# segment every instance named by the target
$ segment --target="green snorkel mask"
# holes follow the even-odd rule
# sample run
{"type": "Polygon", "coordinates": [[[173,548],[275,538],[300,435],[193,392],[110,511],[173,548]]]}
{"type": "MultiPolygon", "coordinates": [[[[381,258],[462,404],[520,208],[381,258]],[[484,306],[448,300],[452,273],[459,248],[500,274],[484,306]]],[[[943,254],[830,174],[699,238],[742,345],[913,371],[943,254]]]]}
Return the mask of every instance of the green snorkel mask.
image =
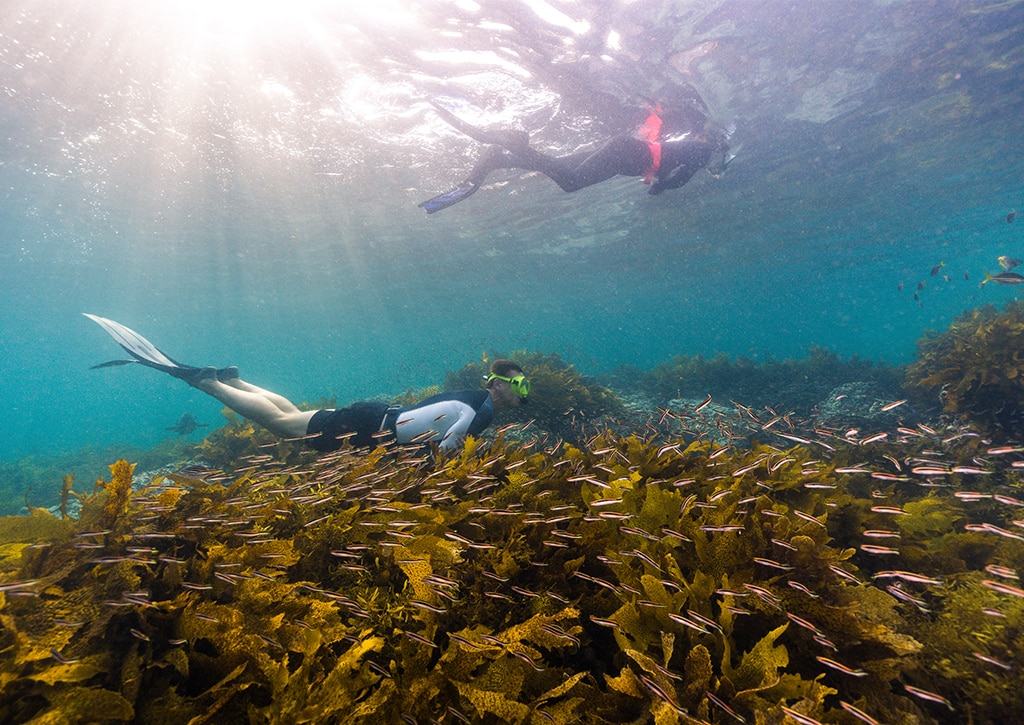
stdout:
{"type": "Polygon", "coordinates": [[[485,380],[485,385],[496,379],[508,382],[513,391],[521,398],[525,400],[529,394],[530,390],[530,382],[523,373],[512,377],[507,377],[491,373],[485,380]]]}

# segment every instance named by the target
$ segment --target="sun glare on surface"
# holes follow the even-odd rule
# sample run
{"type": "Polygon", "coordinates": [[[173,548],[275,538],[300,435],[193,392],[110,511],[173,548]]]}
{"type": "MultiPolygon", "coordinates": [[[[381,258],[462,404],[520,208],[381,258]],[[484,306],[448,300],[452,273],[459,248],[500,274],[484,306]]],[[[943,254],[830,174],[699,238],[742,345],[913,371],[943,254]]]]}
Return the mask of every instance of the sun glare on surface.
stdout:
{"type": "Polygon", "coordinates": [[[199,31],[205,30],[217,33],[240,35],[274,33],[326,19],[345,19],[356,24],[391,25],[411,23],[414,17],[407,4],[392,1],[368,3],[346,0],[147,0],[160,13],[173,17],[178,27],[190,26],[199,31]]]}
{"type": "Polygon", "coordinates": [[[9,105],[32,116],[39,132],[27,124],[22,143],[52,150],[53,158],[41,173],[53,178],[76,178],[106,205],[119,193],[130,198],[126,206],[152,200],[160,213],[192,203],[196,188],[237,189],[264,174],[312,178],[314,172],[344,164],[334,159],[364,134],[359,123],[373,119],[378,130],[408,105],[409,92],[391,82],[384,67],[390,52],[401,55],[435,37],[421,30],[417,7],[401,0],[375,0],[371,3],[348,0],[4,0],[0,7],[0,71],[6,71],[0,89],[9,105]]]}

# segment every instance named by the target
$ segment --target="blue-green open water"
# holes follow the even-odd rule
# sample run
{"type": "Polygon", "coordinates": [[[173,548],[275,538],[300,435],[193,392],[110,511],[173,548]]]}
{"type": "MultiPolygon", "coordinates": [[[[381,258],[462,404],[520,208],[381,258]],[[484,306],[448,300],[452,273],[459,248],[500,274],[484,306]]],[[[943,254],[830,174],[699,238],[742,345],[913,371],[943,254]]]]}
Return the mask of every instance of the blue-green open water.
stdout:
{"type": "Polygon", "coordinates": [[[335,395],[341,402],[430,385],[488,349],[556,352],[586,373],[600,373],[627,362],[645,368],[679,354],[803,357],[811,345],[900,365],[913,359],[916,340],[928,329],[944,329],[961,310],[1014,298],[1016,289],[978,283],[1001,255],[1024,256],[1024,219],[1008,224],[1007,213],[1024,206],[1022,135],[1024,113],[1024,3],[973,1],[615,2],[374,2],[247,3],[140,0],[7,0],[0,12],[0,461],[103,445],[152,447],[185,410],[213,425],[221,405],[179,382],[141,367],[89,370],[121,352],[84,311],[128,324],[183,363],[240,366],[245,378],[301,401],[335,395]],[[569,195],[541,176],[504,171],[468,201],[428,218],[416,204],[463,179],[480,147],[438,120],[427,101],[444,96],[479,125],[525,127],[538,149],[563,153],[622,129],[623,111],[683,82],[697,87],[720,125],[735,124],[736,159],[720,180],[703,172],[683,189],[651,198],[638,179],[621,178],[569,195]]]}

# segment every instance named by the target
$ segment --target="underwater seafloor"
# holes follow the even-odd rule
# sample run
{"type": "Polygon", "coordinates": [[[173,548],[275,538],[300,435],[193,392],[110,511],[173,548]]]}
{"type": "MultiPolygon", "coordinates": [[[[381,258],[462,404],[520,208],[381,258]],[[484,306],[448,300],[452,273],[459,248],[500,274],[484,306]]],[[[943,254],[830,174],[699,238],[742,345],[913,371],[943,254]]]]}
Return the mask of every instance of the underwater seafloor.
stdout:
{"type": "MultiPolygon", "coordinates": [[[[442,456],[423,448],[313,454],[237,419],[165,459],[163,469],[144,473],[128,460],[111,461],[109,478],[95,484],[66,476],[58,506],[0,519],[0,623],[2,627],[0,718],[5,722],[634,723],[1006,723],[1024,712],[1019,676],[1024,648],[1024,487],[1019,412],[1024,392],[1024,302],[966,312],[944,332],[921,339],[915,363],[894,369],[813,349],[807,359],[755,363],[745,359],[678,357],[646,371],[626,367],[598,381],[551,353],[511,351],[533,379],[532,401],[456,454],[442,456]]],[[[478,385],[486,360],[447,375],[448,389],[478,385]]]]}

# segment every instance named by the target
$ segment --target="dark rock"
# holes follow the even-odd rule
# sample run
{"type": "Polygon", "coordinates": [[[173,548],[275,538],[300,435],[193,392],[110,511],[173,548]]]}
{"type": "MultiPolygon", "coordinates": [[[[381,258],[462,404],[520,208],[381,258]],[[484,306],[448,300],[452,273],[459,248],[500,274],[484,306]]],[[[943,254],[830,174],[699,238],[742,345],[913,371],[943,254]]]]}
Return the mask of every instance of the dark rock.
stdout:
{"type": "Polygon", "coordinates": [[[854,382],[841,385],[833,389],[825,400],[816,405],[812,415],[812,421],[815,426],[839,430],[854,428],[862,428],[873,432],[894,428],[900,425],[913,425],[921,418],[908,401],[888,410],[882,409],[899,400],[899,392],[886,389],[873,382],[854,382]]]}

